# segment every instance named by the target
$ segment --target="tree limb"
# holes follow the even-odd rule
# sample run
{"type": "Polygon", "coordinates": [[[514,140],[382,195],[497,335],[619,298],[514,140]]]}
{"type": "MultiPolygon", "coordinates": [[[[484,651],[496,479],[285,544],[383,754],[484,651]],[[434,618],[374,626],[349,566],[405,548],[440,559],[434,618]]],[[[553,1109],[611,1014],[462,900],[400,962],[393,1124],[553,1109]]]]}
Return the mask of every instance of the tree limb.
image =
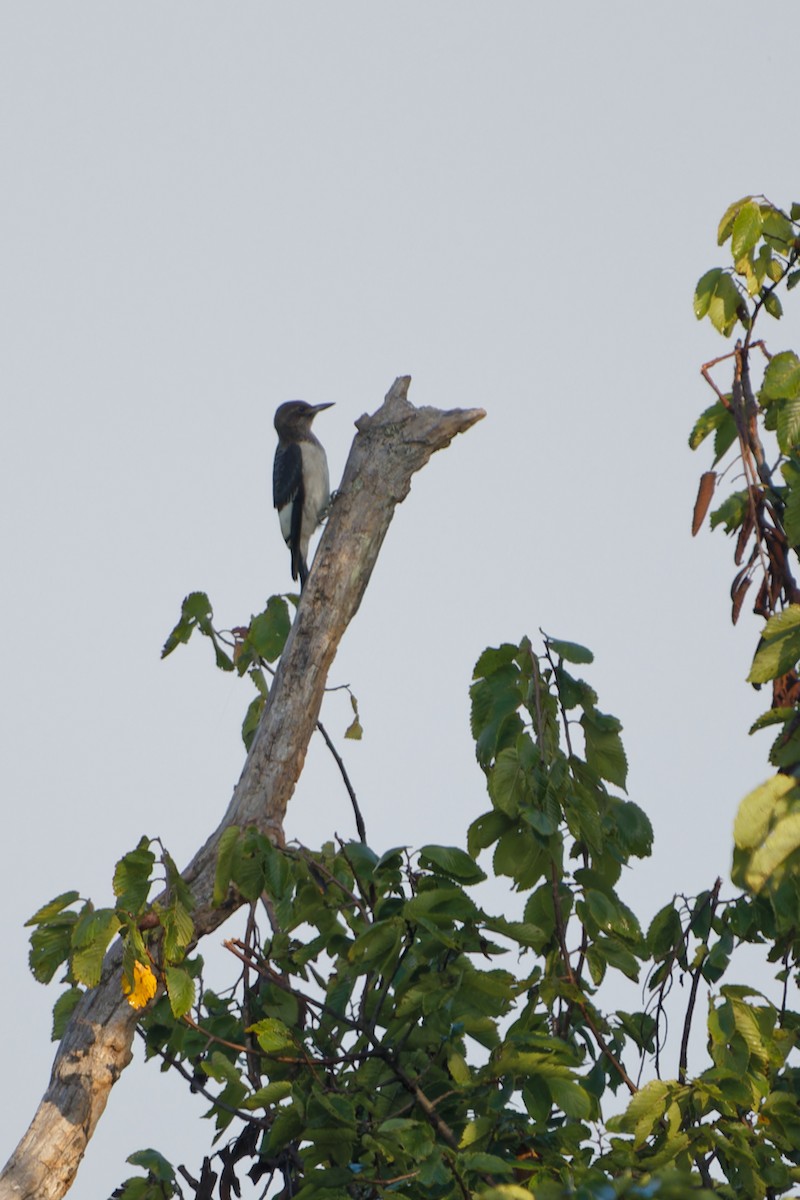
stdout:
{"type": "MultiPolygon", "coordinates": [[[[430,408],[415,409],[406,399],[411,377],[398,377],[376,414],[361,417],[339,490],[248,756],[224,817],[183,873],[195,900],[193,916],[197,940],[216,929],[243,901],[233,893],[220,908],[211,904],[219,838],[228,826],[254,824],[281,845],[285,811],[303,767],[309,740],[317,722],[328,672],[343,634],[358,609],[397,504],[408,494],[412,475],[426,464],[432,454],[486,415],[481,409],[442,411],[430,408]]],[[[118,944],[107,953],[100,984],[86,993],[72,1015],[56,1054],[49,1085],[30,1126],[0,1175],[0,1200],[58,1200],[69,1190],[113,1084],[130,1061],[137,1014],[124,999],[121,986],[121,951],[118,944]]]]}

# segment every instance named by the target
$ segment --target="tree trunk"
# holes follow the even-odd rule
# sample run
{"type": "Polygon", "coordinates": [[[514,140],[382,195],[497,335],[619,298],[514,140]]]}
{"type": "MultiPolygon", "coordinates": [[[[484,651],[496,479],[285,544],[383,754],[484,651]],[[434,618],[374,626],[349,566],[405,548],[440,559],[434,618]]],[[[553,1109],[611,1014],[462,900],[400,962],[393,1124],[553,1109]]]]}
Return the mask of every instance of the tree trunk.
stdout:
{"type": "MultiPolygon", "coordinates": [[[[308,743],[318,718],[327,676],[342,635],[358,609],[397,504],[408,494],[411,478],[433,454],[484,416],[482,409],[444,411],[414,408],[406,399],[411,377],[397,378],[380,409],[372,416],[361,416],[342,481],[241,776],[222,821],[183,873],[196,902],[193,915],[197,940],[217,928],[243,901],[235,895],[222,907],[211,906],[218,842],[228,825],[255,824],[279,844],[283,842],[283,817],[304,763],[308,743]]],[[[100,984],[85,994],[72,1016],[57,1051],[48,1087],[29,1128],[0,1175],[0,1200],[57,1200],[69,1190],[112,1087],[132,1056],[131,1046],[138,1015],[123,997],[121,985],[121,951],[118,944],[107,953],[100,984]]]]}

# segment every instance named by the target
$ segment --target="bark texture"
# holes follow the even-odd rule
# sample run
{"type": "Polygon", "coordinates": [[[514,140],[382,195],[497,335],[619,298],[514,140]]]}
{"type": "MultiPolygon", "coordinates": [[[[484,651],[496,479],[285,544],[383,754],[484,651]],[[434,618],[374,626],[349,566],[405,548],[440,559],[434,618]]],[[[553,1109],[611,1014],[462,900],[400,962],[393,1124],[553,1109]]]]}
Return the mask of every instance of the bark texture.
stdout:
{"type": "MultiPolygon", "coordinates": [[[[224,907],[211,906],[218,842],[229,824],[255,824],[279,844],[283,841],[283,817],[304,763],[307,747],[319,714],[328,672],[343,634],[358,609],[397,504],[408,494],[412,477],[434,453],[485,415],[482,409],[442,411],[430,408],[415,409],[406,399],[411,377],[398,377],[377,413],[358,419],[356,438],[253,743],[224,817],[183,873],[195,899],[194,924],[198,940],[218,927],[242,902],[233,895],[224,907]]],[[[130,1060],[137,1015],[121,994],[121,950],[114,946],[107,955],[100,984],[86,994],[74,1012],[57,1051],[48,1087],[30,1126],[0,1175],[0,1200],[57,1200],[69,1190],[114,1083],[130,1060]]]]}

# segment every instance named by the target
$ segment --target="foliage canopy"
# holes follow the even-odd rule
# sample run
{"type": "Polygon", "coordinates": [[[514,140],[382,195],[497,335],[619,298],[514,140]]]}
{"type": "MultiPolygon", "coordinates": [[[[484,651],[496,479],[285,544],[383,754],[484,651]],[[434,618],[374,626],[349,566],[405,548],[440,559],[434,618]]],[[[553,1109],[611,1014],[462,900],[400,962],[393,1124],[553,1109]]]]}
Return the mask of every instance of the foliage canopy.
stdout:
{"type": "MultiPolygon", "coordinates": [[[[59,1038],[83,990],[98,985],[105,950],[116,936],[124,940],[123,985],[140,1018],[144,1051],[208,1098],[216,1143],[201,1165],[176,1168],[156,1149],[138,1150],[128,1161],[142,1170],[114,1194],[124,1200],[177,1196],[228,1200],[247,1175],[264,1193],[327,1200],[398,1194],[413,1200],[479,1196],[487,1200],[609,1200],[613,1197],[778,1197],[800,1185],[800,1072],[794,1052],[800,1024],[796,1003],[800,918],[800,596],[793,576],[800,542],[800,359],[791,349],[774,354],[754,334],[762,315],[781,317],[781,296],[800,281],[800,204],[783,211],[761,197],[746,197],[727,209],[717,233],[732,262],[704,273],[697,285],[693,308],[736,346],[702,368],[715,397],[689,435],[693,450],[713,439],[713,464],[702,476],[692,524],[696,533],[707,517],[735,540],[732,620],[756,582],[754,611],[765,621],[748,679],[772,688],[771,704],[752,729],[776,727],[769,761],[777,772],[742,801],[734,829],[731,897],[713,879],[699,895],[668,897],[646,930],[618,893],[622,870],[652,853],[652,829],[646,813],[625,794],[627,766],[619,719],[604,712],[586,673],[593,655],[583,646],[543,634],[483,651],[471,686],[471,727],[490,806],[465,832],[462,846],[371,849],[363,835],[353,841],[278,848],[256,828],[228,827],[217,862],[215,904],[237,895],[249,904],[245,934],[226,943],[237,976],[226,992],[209,989],[195,944],[192,894],[160,841],[144,837],[113,871],[114,904],[100,909],[71,890],[31,917],[31,970],[45,984],[60,973],[67,986],[55,1003],[53,1037],[59,1038]],[[772,999],[735,977],[736,950],[759,946],[773,977],[772,999]],[[689,1042],[701,995],[707,994],[707,1063],[690,1075],[689,1042]],[[605,1006],[604,985],[615,976],[639,985],[641,1002],[634,1012],[605,1006]],[[666,1042],[666,1015],[684,981],[679,1045],[666,1042]],[[490,901],[500,880],[512,894],[500,915],[490,901]],[[729,473],[724,460],[736,467],[733,489],[718,497],[729,473]],[[154,887],[165,887],[166,900],[150,901],[154,887]]],[[[249,746],[291,622],[287,598],[275,597],[245,626],[219,631],[207,595],[187,596],[164,655],[199,633],[211,640],[217,666],[249,677],[256,690],[242,725],[249,746]]],[[[355,698],[351,737],[362,732],[355,698]]]]}

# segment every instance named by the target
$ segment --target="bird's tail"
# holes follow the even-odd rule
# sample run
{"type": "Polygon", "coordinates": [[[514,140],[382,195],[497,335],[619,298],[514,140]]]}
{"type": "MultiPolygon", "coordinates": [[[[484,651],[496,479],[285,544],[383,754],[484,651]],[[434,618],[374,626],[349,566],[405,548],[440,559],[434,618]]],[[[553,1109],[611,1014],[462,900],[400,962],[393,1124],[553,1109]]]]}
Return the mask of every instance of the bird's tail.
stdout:
{"type": "Polygon", "coordinates": [[[305,586],[309,571],[307,563],[301,551],[298,547],[292,554],[292,580],[297,580],[299,576],[301,591],[305,586]]]}

